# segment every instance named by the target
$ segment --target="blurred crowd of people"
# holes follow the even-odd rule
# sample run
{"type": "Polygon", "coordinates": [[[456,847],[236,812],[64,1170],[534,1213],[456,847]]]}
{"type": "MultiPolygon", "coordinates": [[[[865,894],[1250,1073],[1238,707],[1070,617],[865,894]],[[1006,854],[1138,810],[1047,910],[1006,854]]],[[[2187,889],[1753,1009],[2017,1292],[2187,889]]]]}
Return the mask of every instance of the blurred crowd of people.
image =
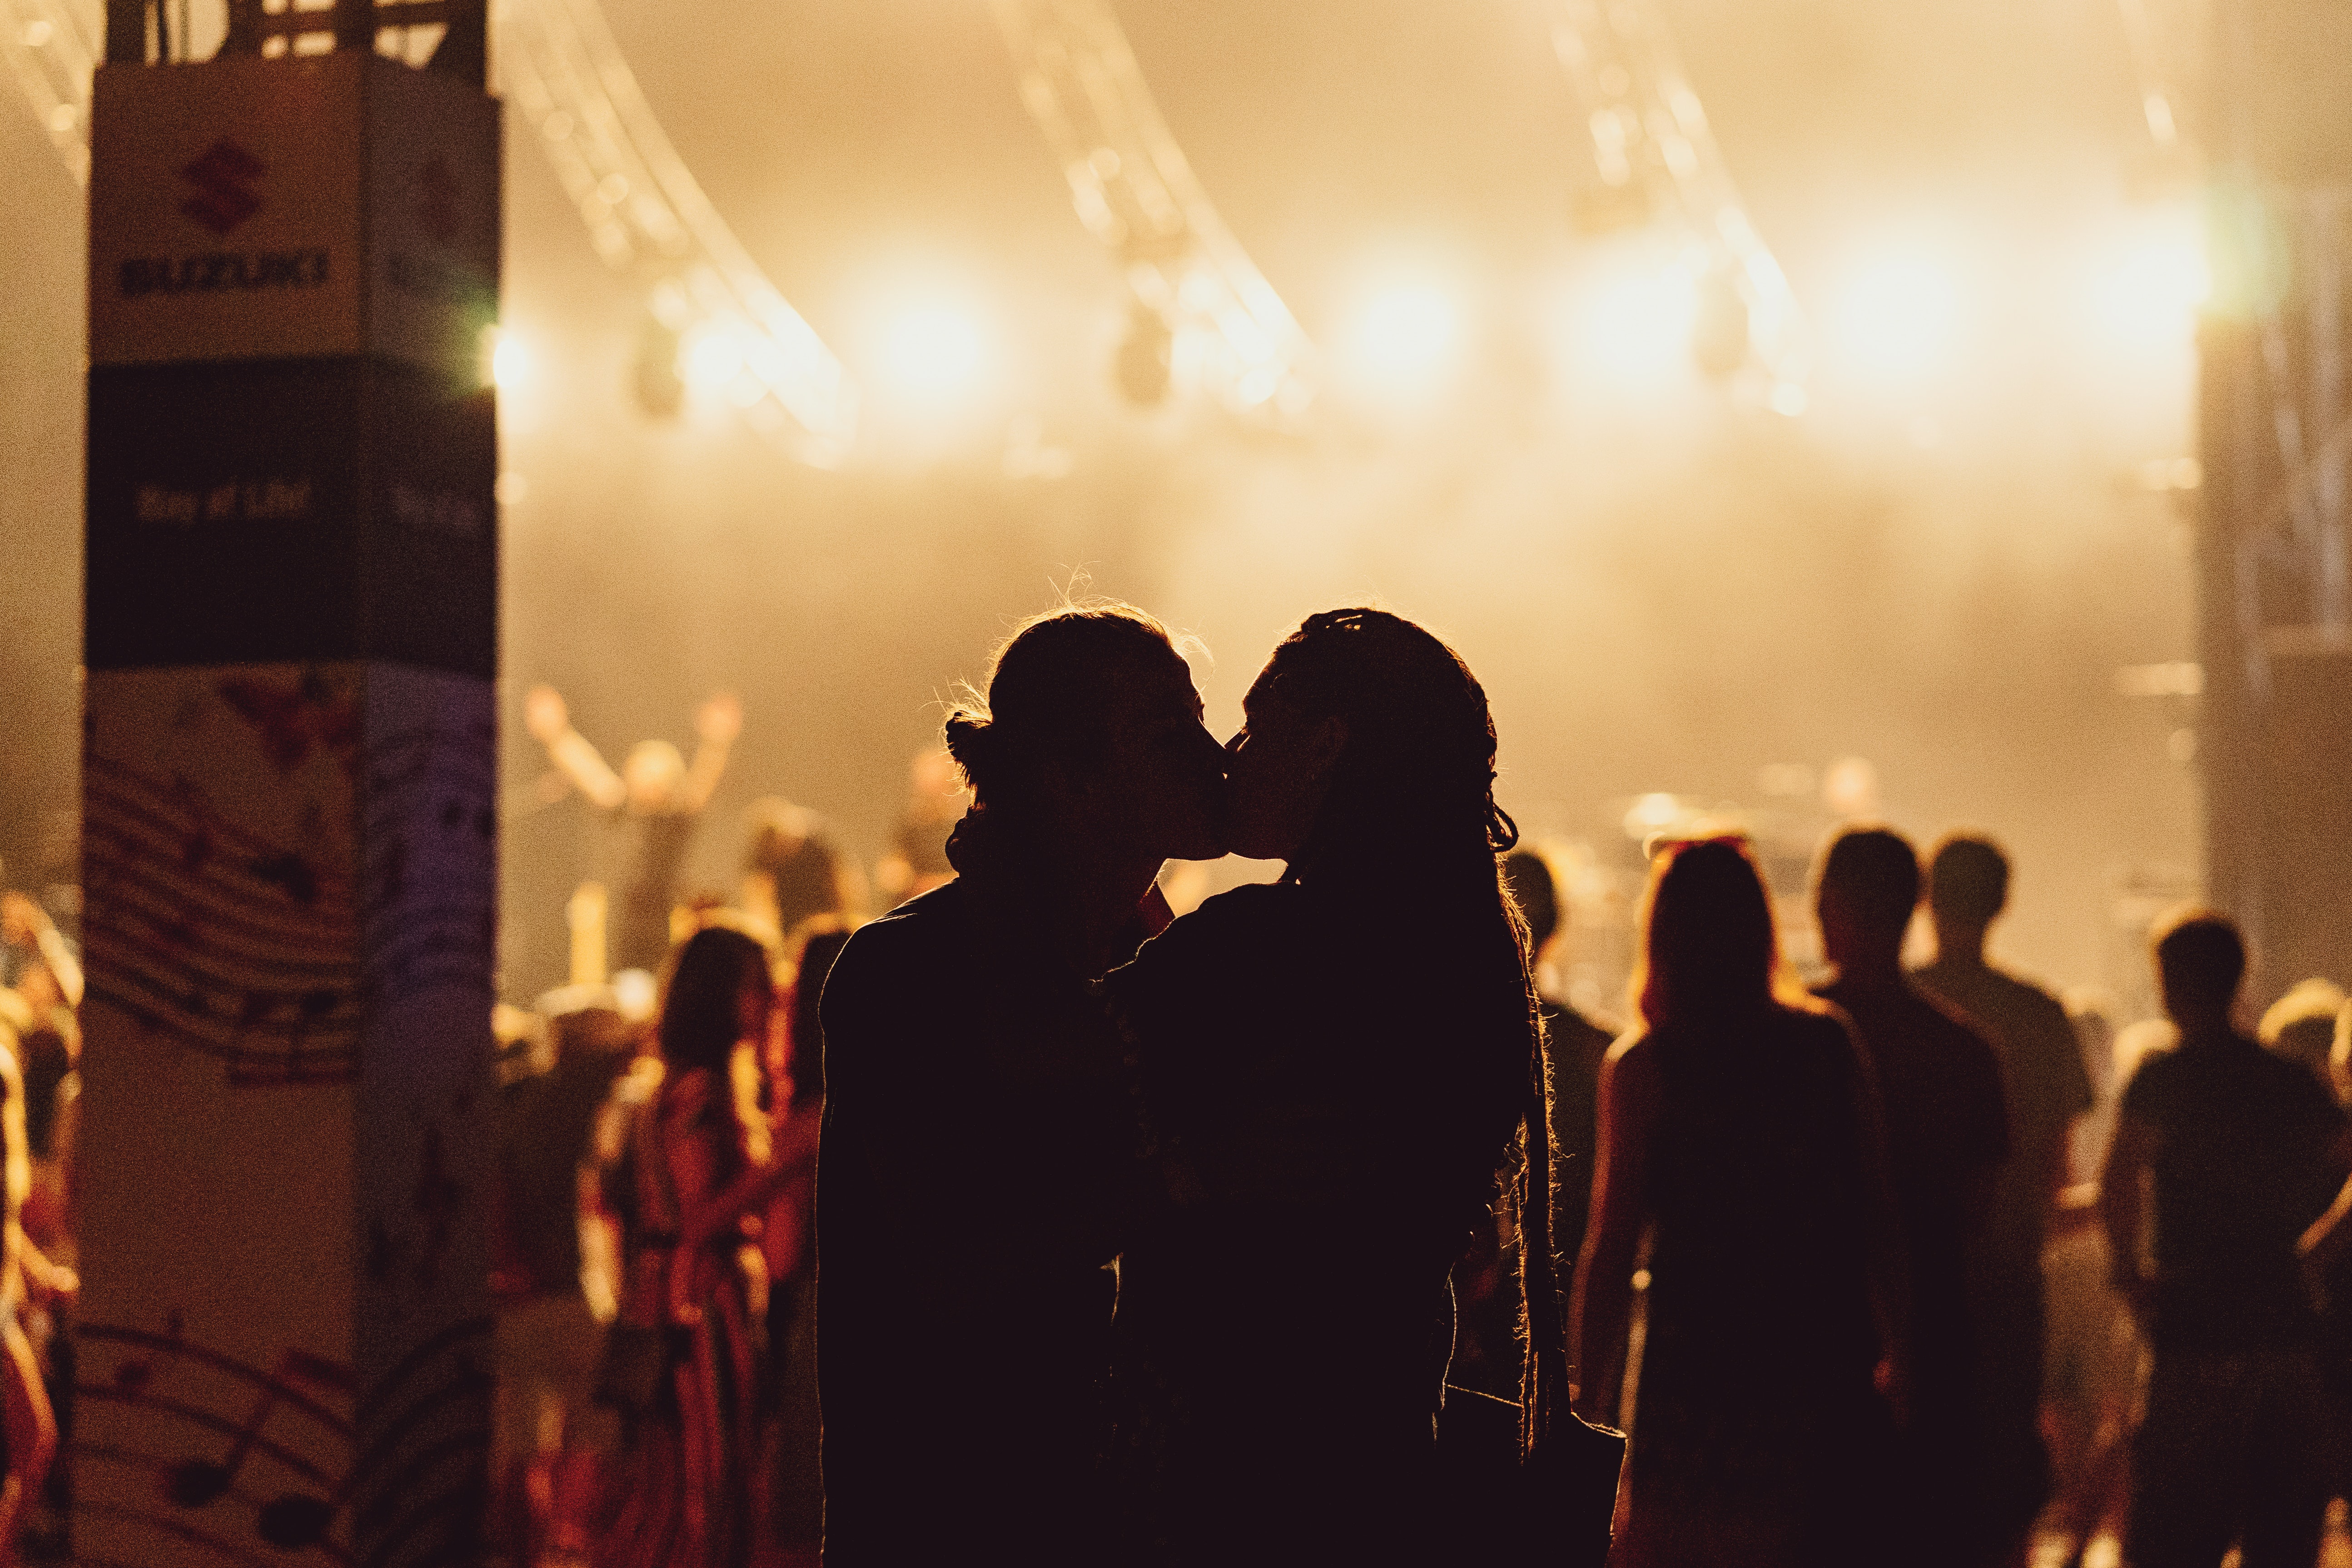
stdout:
{"type": "MultiPolygon", "coordinates": [[[[728,897],[681,895],[687,849],[742,721],[732,698],[714,697],[698,713],[698,747],[691,763],[664,742],[636,746],[616,772],[573,730],[562,698],[543,686],[528,696],[526,723],[567,786],[634,837],[617,896],[592,881],[570,900],[571,980],[526,1008],[501,1005],[497,1201],[492,1218],[499,1358],[489,1538],[501,1561],[522,1563],[816,1561],[821,1527],[814,1351],[814,1166],[824,1083],[814,1004],[832,961],[865,914],[869,881],[820,816],[775,795],[747,810],[740,881],[728,897]]],[[[911,896],[944,879],[943,845],[956,812],[940,816],[929,797],[950,776],[940,759],[919,758],[904,840],[873,879],[911,896]]]]}
{"type": "MultiPolygon", "coordinates": [[[[1109,785],[1053,774],[1062,831],[1154,882],[1164,856],[1244,851],[1305,867],[1319,904],[1224,895],[1184,917],[1014,828],[1038,775],[1006,752],[1013,663],[943,751],[918,758],[891,853],[868,876],[816,813],[771,795],[745,815],[739,884],[723,898],[681,889],[687,849],[743,720],[730,698],[703,706],[696,756],[652,742],[610,768],[542,687],[526,722],[562,780],[631,838],[628,874],[571,900],[571,981],[525,1007],[501,1005],[492,1251],[498,1364],[488,1544],[512,1568],[915,1562],[909,1552],[1041,1562],[1487,1561],[1530,1541],[1458,1510],[1544,1508],[1464,1478],[1462,1455],[1536,1475],[1546,1432],[1625,1431],[1604,1495],[1614,1563],[2080,1563],[2109,1550],[2134,1568],[2311,1568],[2352,1468],[2352,1005],[2332,980],[2308,978],[2242,1028],[2246,947],[2223,916],[2183,909],[2150,933],[2164,1017],[2121,1020],[2095,989],[2057,998],[1990,956],[2012,869],[1990,837],[1954,833],[1925,857],[1886,827],[1840,829],[1814,865],[1819,972],[1796,973],[1753,853],[1734,832],[1654,843],[1625,1019],[1588,1016],[1551,993],[1570,932],[1549,865],[1493,808],[1470,858],[1493,858],[1522,957],[1478,1025],[1500,1054],[1444,1063],[1475,992],[1424,984],[1490,963],[1428,912],[1463,891],[1405,852],[1371,784],[1340,857],[1324,782],[1294,824],[1187,828],[1168,763],[1102,760],[1146,698],[1072,675],[1090,630],[1030,628],[1069,668],[1021,677],[1063,704],[1060,769],[1100,769],[1144,806],[1106,805],[1109,785]],[[1447,1500],[1427,1516],[1399,1511],[1400,1456],[1433,1435],[1447,1500]],[[1509,997],[1533,992],[1534,1077],[1513,1065],[1509,997]],[[1304,1006],[1284,988],[1336,973],[1352,1001],[1304,1006]],[[1434,1267],[1447,1297],[1437,1331],[1422,1294],[1434,1267]],[[1349,934],[1302,938],[1299,910],[1349,934]],[[819,1152],[829,1169],[820,1273],[819,1152]]],[[[0,1272],[0,1536],[29,1561],[69,1561],[70,1471],[50,1461],[72,1419],[79,968],[68,931],[31,897],[0,894],[0,1084],[7,1205],[0,1272]]],[[[1274,666],[1253,694],[1262,765],[1321,781],[1370,726],[1274,733],[1274,666]]],[[[1162,746],[1196,744],[1189,680],[1163,693],[1162,746]]],[[[1365,619],[1310,623],[1284,647],[1335,639],[1407,635],[1365,619]]],[[[1136,614],[1116,655],[1157,671],[1164,634],[1136,614]]]]}
{"type": "MultiPolygon", "coordinates": [[[[2120,1022],[2094,990],[2062,1002],[1988,956],[2011,868],[1990,838],[1955,834],[1926,860],[1888,829],[1840,832],[1815,868],[1822,972],[1793,975],[1753,858],[1736,836],[1655,845],[1628,1028],[1543,996],[1549,1205],[1497,1201],[1454,1261],[1448,1409],[1529,1397],[1528,1334],[1555,1325],[1583,1417],[1631,1430],[1612,1562],[2024,1563],[2037,1541],[2077,1563],[2105,1535],[2134,1565],[2315,1563],[2329,1500],[2352,1486],[2337,1430],[2352,1415],[2352,1269],[2334,1224],[2352,1155],[2338,1103],[2352,1085],[2352,1010],[2326,980],[2297,985],[2248,1037],[2231,1023],[2244,958],[2225,920],[2187,912],[2155,933],[2166,1018],[2120,1022]],[[1538,1247],[1558,1261],[1558,1311],[1531,1312],[1519,1283],[1538,1247]]],[[[815,1001],[874,885],[894,908],[952,879],[946,840],[971,801],[963,772],[943,752],[919,761],[901,839],[869,884],[808,810],[769,798],[750,813],[741,884],[727,902],[677,897],[682,830],[651,831],[612,957],[667,975],[656,997],[603,981],[597,908],[574,900],[575,983],[508,1019],[500,1231],[499,1538],[518,1563],[814,1561],[824,1536],[813,1192],[825,1076],[815,1001]],[[712,1237],[758,1257],[751,1289],[714,1288],[712,1237]]],[[[601,808],[691,821],[740,720],[723,701],[703,710],[704,755],[603,771],[551,693],[533,696],[531,731],[601,808]]],[[[1517,848],[1501,861],[1537,975],[1559,970],[1560,901],[1543,856],[1517,848]]]]}
{"type": "Polygon", "coordinates": [[[70,1429],[74,1370],[73,1309],[79,1289],[71,1180],[79,1120],[80,1037],[77,1019],[84,980],[76,946],[46,905],[23,890],[0,891],[0,1561],[70,1562],[71,1472],[54,1459],[70,1429]]]}

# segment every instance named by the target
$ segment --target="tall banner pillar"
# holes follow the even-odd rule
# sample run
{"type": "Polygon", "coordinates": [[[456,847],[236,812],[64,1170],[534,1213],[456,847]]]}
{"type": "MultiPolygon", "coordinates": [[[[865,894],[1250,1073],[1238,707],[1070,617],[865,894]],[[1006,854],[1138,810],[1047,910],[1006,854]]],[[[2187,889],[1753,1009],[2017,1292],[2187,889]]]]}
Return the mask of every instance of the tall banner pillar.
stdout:
{"type": "Polygon", "coordinates": [[[157,0],[110,0],[108,58],[95,87],[90,209],[84,842],[87,943],[77,1411],[69,1445],[76,1558],[136,1568],[205,1563],[469,1563],[478,1555],[490,1387],[486,1217],[495,883],[496,428],[485,357],[499,275],[499,113],[485,91],[479,0],[336,0],[326,7],[230,0],[226,43],[201,62],[172,46],[187,13],[157,0]]]}

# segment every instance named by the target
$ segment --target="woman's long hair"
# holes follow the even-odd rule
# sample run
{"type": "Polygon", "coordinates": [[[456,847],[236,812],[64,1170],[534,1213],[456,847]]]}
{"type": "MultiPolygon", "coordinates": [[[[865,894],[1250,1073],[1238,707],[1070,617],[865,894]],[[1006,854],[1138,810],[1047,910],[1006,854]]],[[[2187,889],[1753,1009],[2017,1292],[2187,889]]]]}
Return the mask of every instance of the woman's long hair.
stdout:
{"type": "Polygon", "coordinates": [[[1485,692],[1458,654],[1426,629],[1386,611],[1356,606],[1312,616],[1275,650],[1260,682],[1310,720],[1342,719],[1348,733],[1319,811],[1285,877],[1307,888],[1336,887],[1349,900],[1370,902],[1408,943],[1434,961],[1427,973],[1450,976],[1460,995],[1446,1010],[1450,1048],[1472,1053],[1496,1104],[1516,1109],[1524,1136],[1496,1176],[1519,1210],[1523,1284],[1531,1348],[1524,1386],[1530,1439],[1562,1386],[1564,1341],[1549,1221],[1548,1099],[1541,1023],[1524,924],[1502,875],[1499,857],[1517,845],[1517,828],[1495,801],[1496,738],[1485,692]]]}
{"type": "Polygon", "coordinates": [[[1781,964],[1769,897],[1747,842],[1738,837],[1725,836],[1667,844],[1656,852],[1642,907],[1642,946],[1631,989],[1634,1009],[1645,1025],[1654,1029],[1676,1021],[1717,1019],[1760,1012],[1800,997],[1781,964]]]}
{"type": "Polygon", "coordinates": [[[1468,883],[1495,883],[1502,908],[1494,857],[1517,846],[1518,830],[1493,799],[1496,741],[1484,690],[1456,653],[1427,630],[1387,611],[1359,607],[1325,612],[1309,617],[1275,649],[1260,682],[1314,720],[1335,717],[1346,721],[1349,735],[1318,818],[1290,866],[1293,879],[1366,877],[1386,882],[1401,864],[1413,879],[1453,872],[1468,883]]]}
{"type": "Polygon", "coordinates": [[[773,982],[765,948],[754,938],[727,926],[712,925],[697,931],[678,952],[656,1030],[662,1058],[673,1073],[704,1067],[725,1073],[741,1031],[740,1000],[748,991],[773,996],[773,982]]]}

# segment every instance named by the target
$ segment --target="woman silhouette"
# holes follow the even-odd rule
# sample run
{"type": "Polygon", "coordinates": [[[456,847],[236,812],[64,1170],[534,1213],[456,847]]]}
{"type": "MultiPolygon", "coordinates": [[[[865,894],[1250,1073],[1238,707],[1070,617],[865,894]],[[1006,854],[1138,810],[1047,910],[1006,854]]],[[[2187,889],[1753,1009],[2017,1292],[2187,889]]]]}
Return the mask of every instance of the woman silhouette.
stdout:
{"type": "Polygon", "coordinates": [[[1635,1001],[1642,1026],[1611,1050],[1600,1083],[1600,1156],[1572,1312],[1580,1416],[1616,1425],[1637,1250],[1645,1227],[1652,1234],[1645,1337],[1613,1564],[1812,1568],[1882,1562],[1869,1516],[1890,1413],[1880,1390],[1900,1401],[1902,1357],[1895,1229],[1864,1058],[1841,1017],[1781,981],[1769,900],[1745,845],[1726,838],[1668,847],[1653,864],[1635,1001]]]}
{"type": "Polygon", "coordinates": [[[1134,1046],[1164,1199],[1123,1258],[1114,1385],[1123,1425],[1115,1460],[1134,1552],[1148,1563],[1420,1563],[1441,1560],[1433,1532],[1433,1426],[1453,1331],[1446,1278],[1489,1205],[1529,1095],[1538,1037],[1523,941],[1496,868],[1517,833],[1492,800],[1496,740],[1483,691],[1454,651],[1418,626],[1376,609],[1316,615],[1278,647],[1245,699],[1246,724],[1229,747],[1229,835],[1235,852],[1288,862],[1282,880],[1211,898],[1105,982],[1134,1046]]]}
{"type": "Polygon", "coordinates": [[[624,1218],[625,1269],[620,1323],[660,1337],[660,1373],[631,1431],[620,1513],[593,1555],[600,1568],[738,1568],[751,1560],[758,1447],[757,1365],[752,1311],[761,1281],[757,1252],[747,1247],[742,1220],[767,1202],[778,1173],[769,1156],[767,1125],[736,1088],[738,1054],[753,1062],[769,1032],[774,993],[765,948],[739,931],[709,926],[680,948],[658,1026],[664,1079],[630,1130],[627,1152],[611,1182],[612,1206],[624,1218]]]}

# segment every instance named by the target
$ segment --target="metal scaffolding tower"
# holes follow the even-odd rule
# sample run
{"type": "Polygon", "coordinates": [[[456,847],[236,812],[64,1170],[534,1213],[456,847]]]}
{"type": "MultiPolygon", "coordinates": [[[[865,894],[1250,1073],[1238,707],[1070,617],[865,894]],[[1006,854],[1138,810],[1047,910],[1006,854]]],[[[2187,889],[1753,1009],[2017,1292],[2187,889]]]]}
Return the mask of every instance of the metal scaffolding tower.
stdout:
{"type": "Polygon", "coordinates": [[[2260,988],[2273,994],[2308,975],[2352,976],[2352,119],[2327,79],[2352,42],[2352,23],[2315,4],[2267,6],[2239,0],[2217,8],[2209,108],[2216,296],[2200,332],[2202,483],[2199,558],[2204,687],[2200,750],[2205,778],[2209,896],[2242,922],[2254,944],[2260,988]]]}

